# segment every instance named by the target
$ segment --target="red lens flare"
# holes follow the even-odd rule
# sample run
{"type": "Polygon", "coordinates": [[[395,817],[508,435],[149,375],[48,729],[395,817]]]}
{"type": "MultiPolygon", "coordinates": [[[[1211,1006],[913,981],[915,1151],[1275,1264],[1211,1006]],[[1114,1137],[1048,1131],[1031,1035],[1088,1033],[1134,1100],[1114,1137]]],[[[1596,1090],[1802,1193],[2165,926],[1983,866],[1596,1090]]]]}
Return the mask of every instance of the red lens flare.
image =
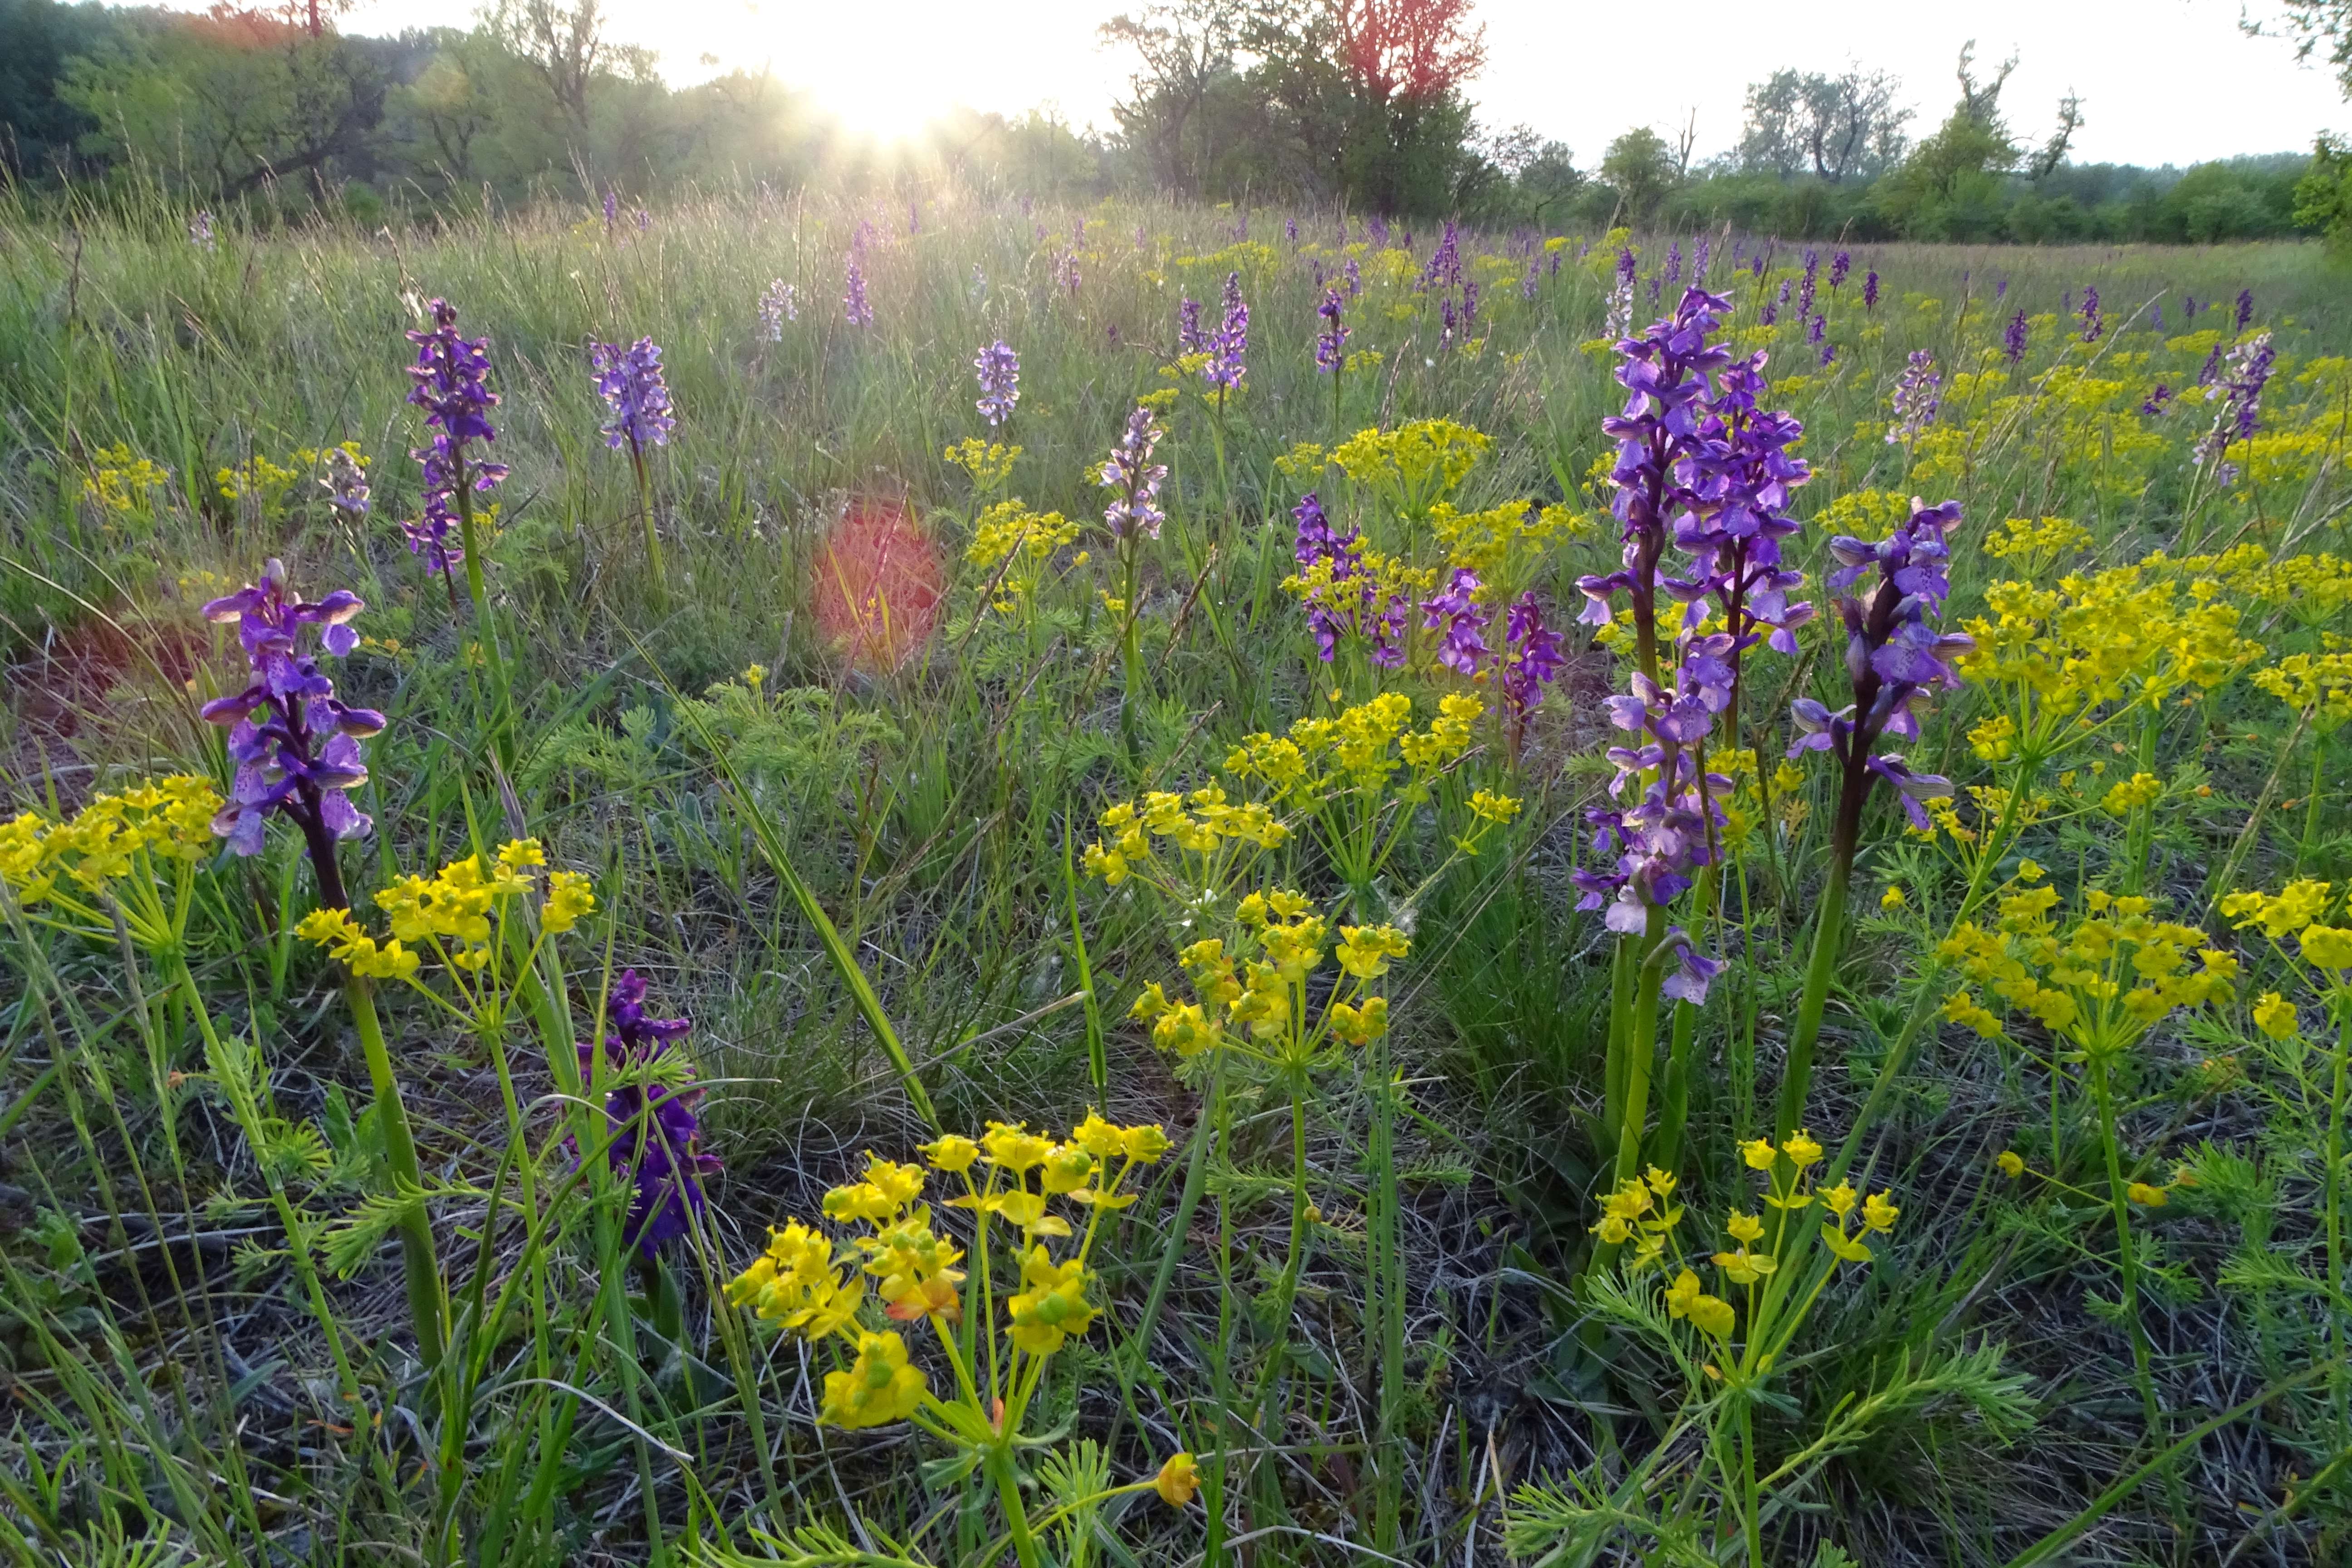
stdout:
{"type": "Polygon", "coordinates": [[[900,505],[889,502],[859,502],[836,523],[813,561],[810,594],[814,615],[829,645],[864,671],[882,674],[902,667],[927,644],[937,626],[942,603],[943,570],[934,543],[900,505]]]}

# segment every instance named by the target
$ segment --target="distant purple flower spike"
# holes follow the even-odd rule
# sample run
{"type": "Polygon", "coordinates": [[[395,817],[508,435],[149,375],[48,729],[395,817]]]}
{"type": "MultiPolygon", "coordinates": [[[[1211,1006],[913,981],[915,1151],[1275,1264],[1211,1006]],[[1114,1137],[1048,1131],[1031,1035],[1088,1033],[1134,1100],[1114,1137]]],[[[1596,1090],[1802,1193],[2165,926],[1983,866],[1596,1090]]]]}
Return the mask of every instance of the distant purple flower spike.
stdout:
{"type": "Polygon", "coordinates": [[[1342,296],[1337,288],[1327,289],[1317,313],[1325,324],[1316,339],[1316,364],[1319,374],[1335,374],[1341,369],[1345,357],[1345,344],[1351,332],[1342,321],[1342,296]]]}
{"type": "Polygon", "coordinates": [[[772,342],[781,342],[784,322],[797,320],[797,301],[793,286],[779,279],[772,280],[758,302],[761,340],[772,342]]]}
{"type": "Polygon", "coordinates": [[[2173,395],[2172,389],[2166,384],[2158,383],[2152,389],[2149,395],[2140,406],[2140,411],[2144,416],[2158,416],[2165,413],[2173,395]]]}
{"type": "Polygon", "coordinates": [[[1179,353],[1185,354],[1208,352],[1208,341],[1200,325],[1201,303],[1186,296],[1181,300],[1179,310],[1179,353]]]}
{"type": "Polygon", "coordinates": [[[1017,353],[1000,339],[980,352],[973,363],[982,395],[975,405],[992,429],[1008,421],[1021,395],[1018,386],[1020,367],[1017,353]]]}
{"type": "Polygon", "coordinates": [[[868,300],[866,279],[858,261],[853,258],[847,263],[844,300],[846,320],[851,326],[864,327],[871,325],[875,316],[868,300]]]}
{"type": "Polygon", "coordinates": [[[2004,353],[2011,367],[2021,364],[2027,351],[2029,323],[2025,310],[2020,310],[2011,318],[2004,330],[2004,353]]]}
{"type": "Polygon", "coordinates": [[[1248,346],[1249,310],[1241,295],[1238,271],[1229,273],[1224,286],[1223,323],[1220,331],[1206,342],[1211,359],[1202,369],[1203,379],[1220,390],[1238,388],[1248,372],[1244,359],[1248,346]]]}
{"type": "Polygon", "coordinates": [[[2098,292],[2095,286],[2086,286],[2080,313],[2084,321],[2081,341],[2090,342],[2097,341],[2105,332],[2098,292]]]}
{"type": "Polygon", "coordinates": [[[212,823],[213,830],[240,857],[260,852],[268,816],[282,815],[302,833],[319,880],[321,903],[346,907],[333,844],[368,832],[372,821],[352,805],[349,793],[366,782],[367,773],[357,742],[386,727],[383,713],[344,705],[318,665],[318,657],[345,657],[359,641],[349,622],[365,607],[356,595],[340,589],[316,603],[301,601],[290,592],[282,563],[271,559],[256,583],[203,606],[207,621],[237,623],[252,680],[241,691],[208,701],[200,711],[204,721],[230,727],[226,751],[237,772],[228,799],[212,823]]]}
{"type": "Polygon", "coordinates": [[[1449,289],[1462,282],[1465,275],[1459,255],[1456,225],[1451,220],[1446,220],[1441,239],[1422,276],[1420,287],[1424,290],[1432,289],[1449,289]]]}
{"type": "Polygon", "coordinates": [[[2257,428],[2261,399],[2274,368],[2276,355],[2270,331],[2250,339],[2229,353],[2226,365],[2209,360],[2209,370],[2214,371],[2204,395],[2207,402],[2221,401],[2221,407],[2212,426],[2193,448],[2193,459],[2199,467],[2212,467],[2221,484],[2232,483],[2238,472],[2236,465],[2221,461],[2231,443],[2250,440],[2257,428]]]}
{"type": "Polygon", "coordinates": [[[371,511],[371,491],[365,469],[360,459],[343,447],[329,447],[325,455],[327,473],[319,482],[327,489],[330,506],[353,522],[365,520],[371,511]]]}
{"type": "MultiPolygon", "coordinates": [[[[611,1171],[627,1177],[634,1192],[622,1239],[651,1259],[663,1243],[686,1235],[705,1207],[704,1180],[722,1168],[719,1159],[698,1152],[698,1104],[704,1090],[693,1082],[691,1068],[669,1067],[662,1061],[690,1031],[689,1019],[654,1019],[645,1016],[646,982],[630,969],[614,981],[607,1000],[603,1055],[606,1078],[623,1074],[628,1080],[605,1089],[604,1103],[611,1139],[606,1155],[611,1171]]],[[[593,1043],[577,1044],[583,1085],[596,1080],[597,1053],[593,1043]]]]}
{"type": "Polygon", "coordinates": [[[2250,325],[2254,307],[2253,296],[2250,288],[2242,289],[2237,298],[2234,322],[2235,331],[2242,332],[2250,325]]]}
{"type": "Polygon", "coordinates": [[[1906,369],[1901,373],[1892,401],[1896,419],[1885,435],[1887,443],[1911,447],[1935,420],[1940,408],[1941,374],[1934,369],[1933,359],[1925,349],[1911,351],[1906,369]]]}
{"type": "Polygon", "coordinates": [[[1527,593],[1508,608],[1506,624],[1506,642],[1496,686],[1516,722],[1523,723],[1528,714],[1540,702],[1544,687],[1557,680],[1567,666],[1561,637],[1547,626],[1534,594],[1527,593]]]}
{"type": "Polygon", "coordinates": [[[1864,299],[1866,311],[1874,310],[1880,293],[1878,274],[1873,269],[1866,272],[1864,289],[1864,299]]]}
{"type": "Polygon", "coordinates": [[[1445,590],[1421,605],[1425,629],[1444,631],[1437,653],[1438,662],[1465,677],[1476,675],[1483,662],[1493,655],[1482,637],[1489,617],[1488,613],[1475,602],[1474,595],[1482,585],[1475,573],[1465,566],[1453,569],[1445,590]]]}
{"type": "Polygon", "coordinates": [[[1828,280],[1833,295],[1849,275],[1852,261],[1848,252],[1842,249],[1834,253],[1831,264],[1828,280]]]}

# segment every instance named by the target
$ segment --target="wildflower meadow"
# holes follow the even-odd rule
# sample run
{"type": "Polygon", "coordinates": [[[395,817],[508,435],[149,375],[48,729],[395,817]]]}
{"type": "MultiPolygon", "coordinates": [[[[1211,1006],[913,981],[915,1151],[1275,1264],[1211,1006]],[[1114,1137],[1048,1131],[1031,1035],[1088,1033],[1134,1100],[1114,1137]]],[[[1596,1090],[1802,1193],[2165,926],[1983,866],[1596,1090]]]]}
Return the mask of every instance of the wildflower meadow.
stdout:
{"type": "Polygon", "coordinates": [[[1788,243],[1738,231],[1508,230],[1119,200],[1078,208],[947,184],[890,196],[740,195],[265,232],[157,198],[57,220],[0,203],[0,1546],[20,1564],[2325,1564],[2352,1553],[2347,1116],[2351,1091],[2352,296],[2314,245],[2068,248],[1788,243]]]}

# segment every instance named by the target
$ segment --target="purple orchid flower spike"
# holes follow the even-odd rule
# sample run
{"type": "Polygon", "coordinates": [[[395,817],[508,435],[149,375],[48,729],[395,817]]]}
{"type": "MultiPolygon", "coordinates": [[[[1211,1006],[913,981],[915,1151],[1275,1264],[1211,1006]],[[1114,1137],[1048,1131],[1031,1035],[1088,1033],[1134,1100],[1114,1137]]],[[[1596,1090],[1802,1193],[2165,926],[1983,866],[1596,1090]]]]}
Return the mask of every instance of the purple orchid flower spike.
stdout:
{"type": "Polygon", "coordinates": [[[1115,493],[1105,511],[1105,522],[1114,537],[1123,541],[1131,536],[1158,539],[1166,513],[1156,505],[1159,488],[1169,473],[1166,465],[1150,462],[1158,440],[1164,435],[1150,408],[1140,404],[1130,413],[1121,437],[1099,470],[1097,483],[1115,493]]]}
{"type": "Polygon", "coordinates": [[[619,344],[591,343],[591,359],[597,389],[608,405],[611,416],[601,428],[609,448],[618,450],[625,445],[640,454],[645,447],[666,445],[676,424],[658,347],[650,337],[643,337],[625,349],[619,344]]]}
{"type": "Polygon", "coordinates": [[[509,474],[507,465],[470,458],[468,443],[493,444],[497,435],[488,414],[500,399],[488,389],[488,338],[467,340],[457,330],[457,309],[437,298],[427,306],[432,328],[405,333],[418,350],[407,402],[425,410],[425,425],[432,434],[430,445],[410,454],[421,464],[423,501],[420,519],[402,524],[411,552],[425,556],[428,569],[447,580],[454,601],[453,568],[465,559],[464,547],[451,533],[461,523],[460,490],[488,491],[509,474]]]}
{"type": "MultiPolygon", "coordinates": [[[[606,1075],[628,1074],[631,1080],[606,1089],[605,1107],[612,1140],[606,1151],[611,1170],[628,1178],[634,1192],[623,1239],[650,1260],[663,1243],[686,1235],[705,1207],[704,1180],[722,1168],[720,1160],[700,1152],[698,1107],[704,1089],[692,1082],[691,1068],[662,1069],[662,1059],[690,1032],[690,1020],[650,1018],[645,1005],[646,983],[632,969],[614,981],[607,999],[604,1054],[606,1075]]],[[[595,1078],[595,1047],[584,1041],[577,1045],[583,1085],[595,1078]]]]}
{"type": "Polygon", "coordinates": [[[341,589],[312,604],[292,595],[281,562],[270,560],[257,581],[203,607],[208,621],[236,624],[253,679],[241,691],[206,702],[200,714],[207,721],[230,727],[226,751],[238,768],[229,798],[211,825],[234,853],[248,857],[262,850],[268,818],[282,815],[301,832],[319,882],[321,904],[348,908],[333,847],[338,840],[367,833],[372,820],[353,806],[349,796],[368,776],[357,742],[385,728],[383,713],[342,703],[310,646],[312,636],[326,657],[345,657],[358,643],[350,621],[365,607],[356,595],[341,589]]]}
{"type": "Polygon", "coordinates": [[[973,363],[982,395],[975,405],[992,430],[1008,421],[1021,395],[1018,386],[1020,369],[1017,353],[1000,339],[980,352],[973,363]]]}
{"type": "Polygon", "coordinates": [[[1421,604],[1424,629],[1444,630],[1437,652],[1438,662],[1464,676],[1476,676],[1483,662],[1493,655],[1482,637],[1489,616],[1473,599],[1482,584],[1475,571],[1465,567],[1454,568],[1444,591],[1421,604]]]}

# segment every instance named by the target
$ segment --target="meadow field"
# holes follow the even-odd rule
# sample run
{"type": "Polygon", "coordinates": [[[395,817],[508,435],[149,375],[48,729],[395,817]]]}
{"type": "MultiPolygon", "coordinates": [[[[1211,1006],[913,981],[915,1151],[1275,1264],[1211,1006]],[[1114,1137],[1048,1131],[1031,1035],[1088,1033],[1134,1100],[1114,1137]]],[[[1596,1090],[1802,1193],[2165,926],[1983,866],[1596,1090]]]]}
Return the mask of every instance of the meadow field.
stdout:
{"type": "Polygon", "coordinates": [[[1723,1564],[2327,1563],[2352,1551],[2345,1132],[2352,1029],[2352,848],[2341,730],[2352,712],[2352,291],[2315,245],[2091,248],[1791,245],[1748,234],[1480,233],[1314,214],[1110,203],[1077,210],[952,187],[889,199],[754,195],[259,234],[170,205],[0,212],[0,1541],[12,1563],[44,1563],[1723,1564]]]}

